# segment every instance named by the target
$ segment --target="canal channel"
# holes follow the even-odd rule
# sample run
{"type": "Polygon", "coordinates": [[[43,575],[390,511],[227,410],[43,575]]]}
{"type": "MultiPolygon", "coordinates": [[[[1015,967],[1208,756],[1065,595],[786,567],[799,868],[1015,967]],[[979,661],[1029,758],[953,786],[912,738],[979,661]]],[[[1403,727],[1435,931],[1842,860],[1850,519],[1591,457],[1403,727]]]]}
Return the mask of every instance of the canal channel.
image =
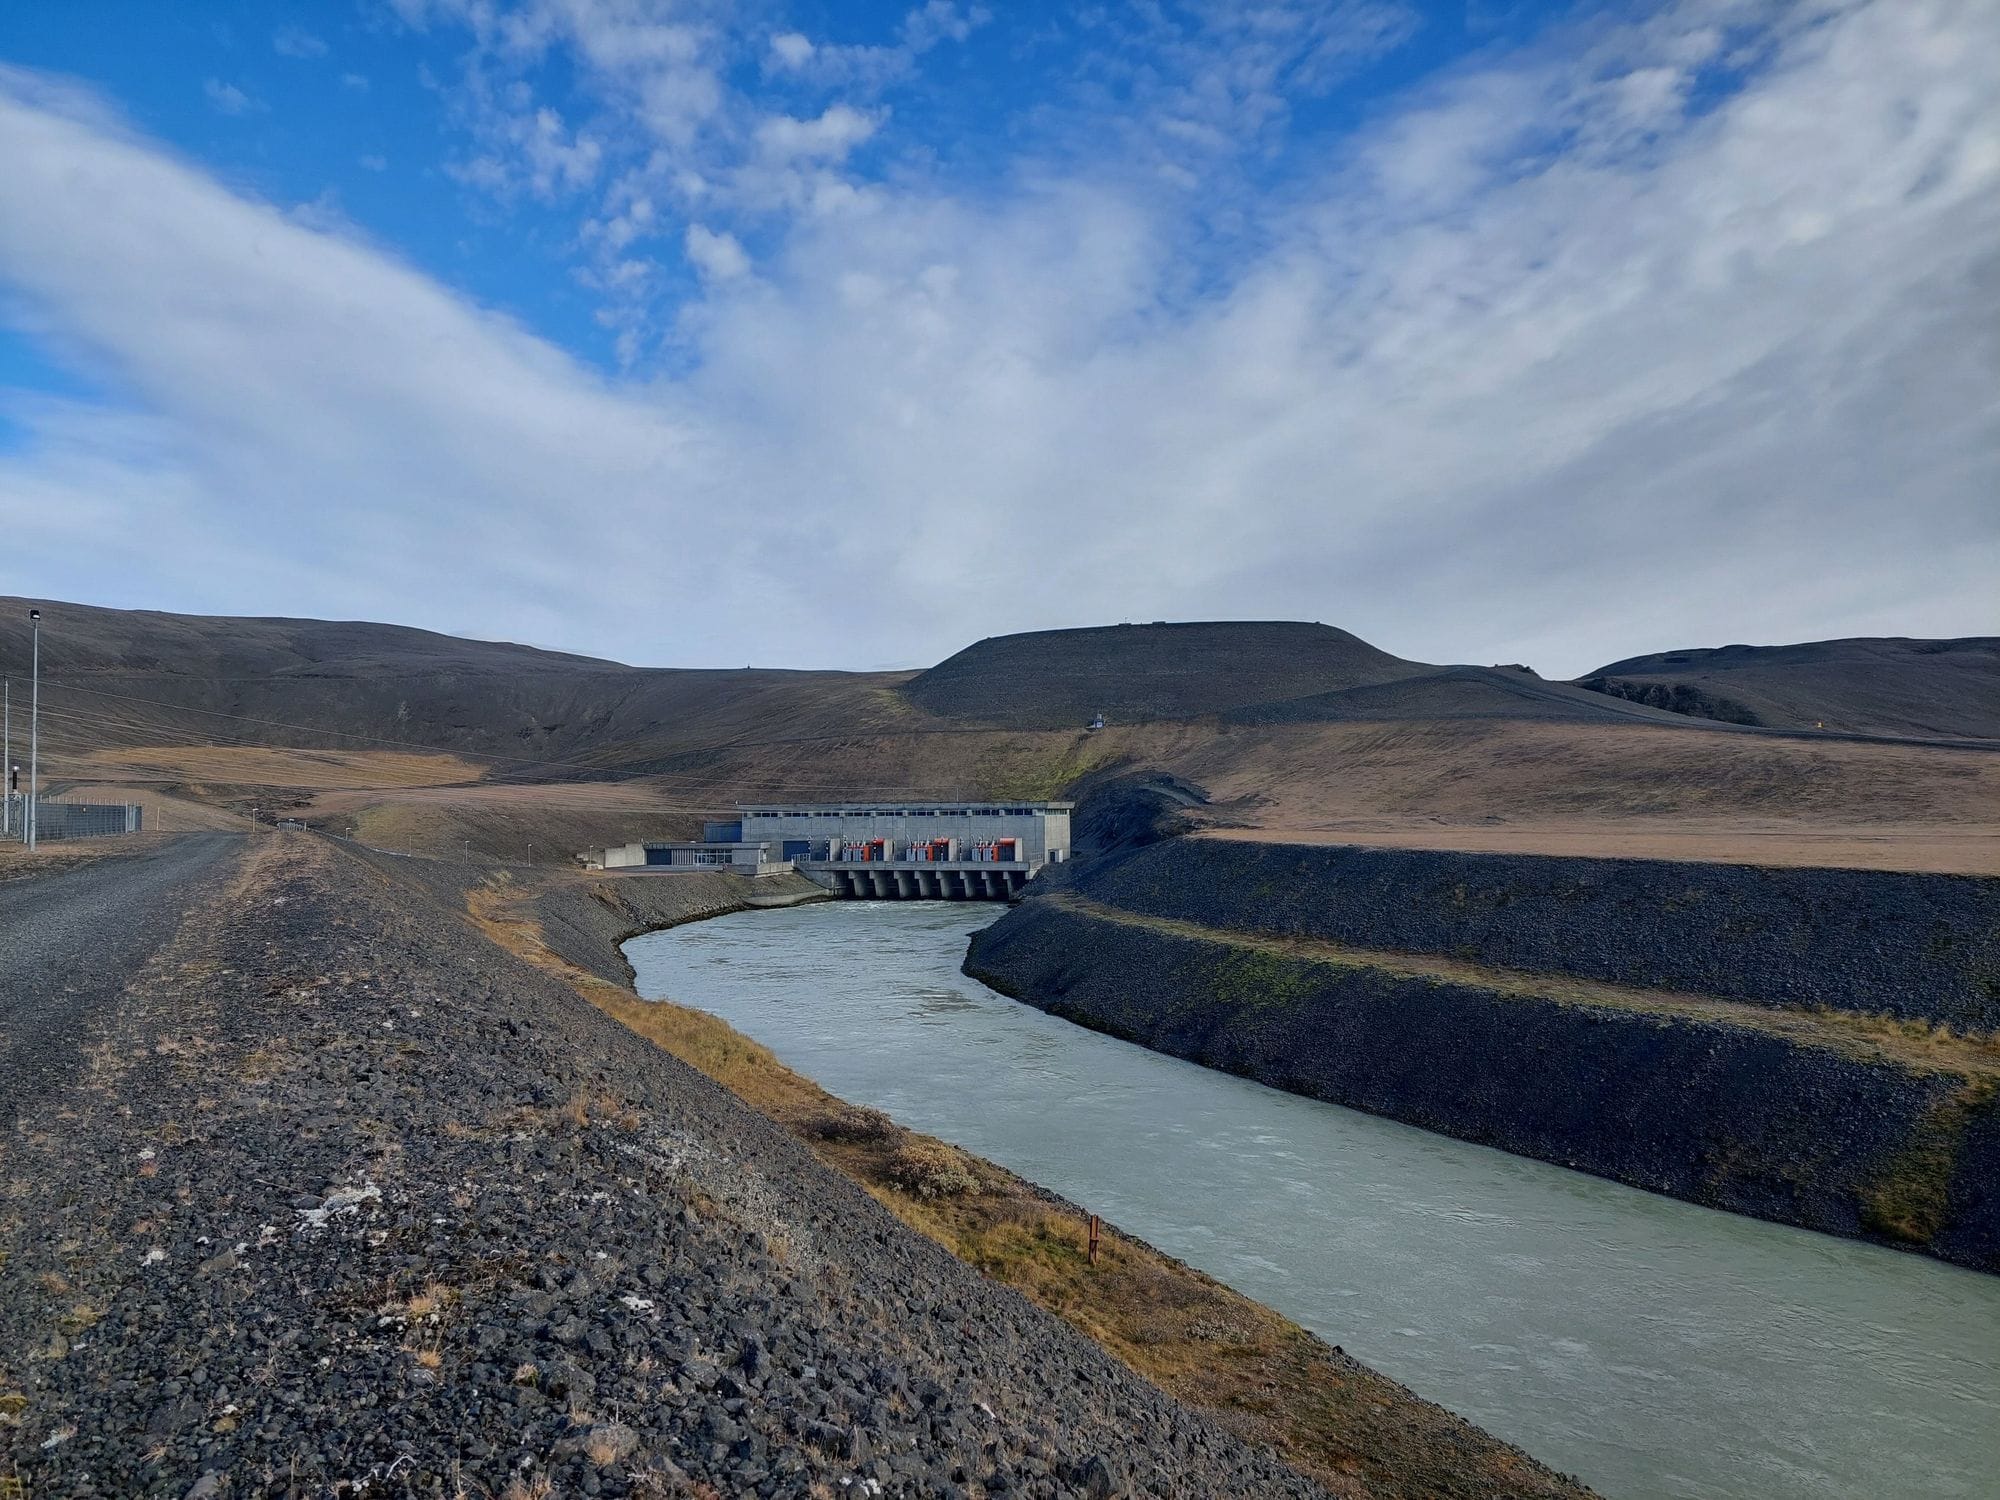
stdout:
{"type": "Polygon", "coordinates": [[[1009,1167],[1285,1314],[1411,1387],[1619,1500],[1991,1495],[2000,1466],[2000,1279],[1875,1247],[1723,1214],[1274,1090],[1101,1036],[999,995],[958,972],[970,934],[999,914],[988,905],[854,901],[734,915],[637,938],[625,945],[642,993],[716,1013],[834,1093],[1009,1167]]]}

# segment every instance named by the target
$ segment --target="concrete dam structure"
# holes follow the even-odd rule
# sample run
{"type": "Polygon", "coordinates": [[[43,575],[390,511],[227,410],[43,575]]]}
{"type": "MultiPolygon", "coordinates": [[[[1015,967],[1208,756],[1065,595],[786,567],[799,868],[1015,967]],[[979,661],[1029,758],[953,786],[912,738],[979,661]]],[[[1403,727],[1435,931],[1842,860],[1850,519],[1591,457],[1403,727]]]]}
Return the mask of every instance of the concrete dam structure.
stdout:
{"type": "Polygon", "coordinates": [[[1043,867],[1069,860],[1071,802],[998,803],[938,802],[932,803],[833,803],[741,806],[738,820],[707,823],[702,841],[635,843],[603,850],[603,868],[648,873],[705,869],[760,876],[794,869],[839,896],[860,899],[1009,900],[1043,867]]]}

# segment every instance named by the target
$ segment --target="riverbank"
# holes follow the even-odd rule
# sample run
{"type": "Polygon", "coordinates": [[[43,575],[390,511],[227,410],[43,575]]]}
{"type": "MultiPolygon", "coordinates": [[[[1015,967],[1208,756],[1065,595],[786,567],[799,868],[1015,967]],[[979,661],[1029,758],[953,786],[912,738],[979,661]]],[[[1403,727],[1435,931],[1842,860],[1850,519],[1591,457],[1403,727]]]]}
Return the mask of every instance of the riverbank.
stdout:
{"type": "Polygon", "coordinates": [[[1298,848],[1179,839],[1072,868],[976,937],[966,971],[1004,992],[1091,1027],[1281,1088],[1730,1211],[1908,1248],[1986,1271],[2000,1267],[2000,1048],[1990,1030],[1958,1031],[1935,1016],[1988,1018],[1994,882],[1842,872],[1731,870],[1382,850],[1298,848]],[[1706,993],[1670,987],[1690,974],[1723,980],[1706,993]],[[1870,1009],[1831,1004],[1858,995],[1870,1009]]]}
{"type": "Polygon", "coordinates": [[[594,1004],[722,1083],[897,1215],[974,1267],[1062,1317],[1181,1401],[1209,1413],[1248,1440],[1269,1445],[1336,1494],[1419,1497],[1580,1495],[1588,1492],[1267,1309],[1141,1242],[1108,1229],[1095,1264],[1088,1259],[1086,1212],[1001,1168],[833,1097],[713,1016],[670,1003],[637,1000],[620,943],[637,920],[656,930],[743,908],[751,896],[775,897],[769,881],[702,875],[645,881],[609,878],[544,885],[508,877],[467,894],[478,921],[514,951],[563,978],[594,1004]]]}
{"type": "Polygon", "coordinates": [[[1324,1488],[1138,1378],[1097,1346],[937,1248],[736,1098],[489,941],[438,895],[478,874],[424,861],[373,861],[301,833],[249,844],[228,887],[200,900],[88,1041],[81,1078],[5,1137],[0,1243],[0,1469],[33,1496],[163,1494],[814,1495],[866,1489],[921,1494],[1324,1494],[1324,1488]]]}

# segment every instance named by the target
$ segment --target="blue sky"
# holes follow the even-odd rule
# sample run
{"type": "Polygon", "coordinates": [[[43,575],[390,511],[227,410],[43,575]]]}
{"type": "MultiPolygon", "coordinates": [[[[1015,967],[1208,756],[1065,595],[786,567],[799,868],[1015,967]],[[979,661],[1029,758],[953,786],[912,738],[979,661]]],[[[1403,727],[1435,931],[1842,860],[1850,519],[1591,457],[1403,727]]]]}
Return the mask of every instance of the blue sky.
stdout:
{"type": "Polygon", "coordinates": [[[868,666],[927,662],[986,632],[1133,618],[1323,618],[1419,658],[1526,661],[1564,675],[1643,649],[1846,634],[1986,632],[1993,627],[2000,372],[1991,292],[2000,258],[2000,16],[1975,0],[1684,0],[1664,4],[1160,3],[1021,8],[943,0],[877,6],[670,0],[384,0],[298,5],[74,2],[13,5],[1,16],[0,275],[0,519],[18,542],[0,562],[0,591],[139,607],[382,618],[660,663],[868,666]],[[695,580],[740,606],[701,616],[647,608],[695,580]]]}
{"type": "MultiPolygon", "coordinates": [[[[475,169],[497,161],[461,91],[476,27],[453,24],[458,6],[379,1],[351,6],[127,1],[119,4],[28,4],[0,23],[8,62],[95,83],[142,132],[187,154],[239,190],[277,203],[320,206],[474,300],[509,313],[581,357],[621,371],[674,353],[649,345],[620,354],[615,333],[595,318],[601,300],[574,277],[585,187],[641,160],[655,142],[624,127],[563,48],[541,49],[498,70],[559,117],[566,142],[587,141],[602,154],[591,184],[563,179],[552,189],[482,183],[475,169]]],[[[1067,155],[1072,121],[1116,109],[1143,110],[1148,91],[1161,87],[1160,62],[1133,43],[1141,16],[1056,7],[1013,13],[955,0],[932,11],[940,37],[923,49],[924,65],[862,90],[881,123],[847,159],[859,178],[948,180],[956,192],[1004,192],[1011,167],[1067,155]]],[[[1577,13],[1566,4],[1458,5],[1379,6],[1381,33],[1329,71],[1327,83],[1290,87],[1278,106],[1283,121],[1232,144],[1232,176],[1278,192],[1302,159],[1327,150],[1385,100],[1461,58],[1524,39],[1577,13]]],[[[804,67],[773,66],[776,38],[817,38],[814,48],[899,52],[918,7],[893,3],[754,8],[727,28],[714,7],[606,5],[607,15],[694,15],[715,28],[714,67],[726,84],[772,112],[813,119],[848,92],[804,67]]],[[[668,238],[648,246],[666,302],[695,291],[699,274],[668,238]]],[[[784,227],[769,214],[751,212],[736,229],[744,243],[768,246],[784,227]]],[[[17,337],[8,368],[54,370],[17,337]]]]}

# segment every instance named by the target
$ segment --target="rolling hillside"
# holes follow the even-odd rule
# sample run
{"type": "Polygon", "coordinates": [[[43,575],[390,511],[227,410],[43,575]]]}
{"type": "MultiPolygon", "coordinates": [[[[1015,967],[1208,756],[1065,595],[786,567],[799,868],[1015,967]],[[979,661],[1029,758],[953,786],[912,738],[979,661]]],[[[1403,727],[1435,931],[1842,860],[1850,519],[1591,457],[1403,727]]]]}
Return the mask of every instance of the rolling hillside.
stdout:
{"type": "Polygon", "coordinates": [[[1348,632],[1324,624],[1274,621],[1157,623],[1025,633],[984,639],[903,684],[902,697],[933,715],[964,722],[1016,729],[1054,730],[1081,727],[1101,712],[1113,724],[1146,724],[1216,716],[1240,724],[1487,718],[1584,720],[1660,719],[1658,710],[1543,679],[1521,667],[1437,666],[1392,656],[1348,632]]]}
{"type": "MultiPolygon", "coordinates": [[[[354,622],[185,616],[44,602],[42,653],[45,734],[53,751],[220,741],[237,744],[312,745],[351,750],[431,750],[481,759],[490,774],[530,780],[575,778],[608,768],[631,770],[682,752],[769,733],[851,732],[905,716],[908,710],[887,691],[902,675],[788,671],[647,669],[511,644],[466,640],[398,626],[354,622]]],[[[29,652],[26,600],[0,600],[0,661],[24,676],[29,652]]]]}
{"type": "MultiPolygon", "coordinates": [[[[1027,798],[1074,795],[1129,776],[1164,776],[1200,792],[1189,822],[1246,836],[1570,852],[1646,848],[1662,856],[2000,871],[2000,752],[1725,725],[1511,668],[1435,666],[1403,660],[1328,626],[1277,621],[1124,626],[990,638],[921,673],[660,670],[373,624],[174,616],[46,603],[43,647],[44,769],[58,788],[107,788],[262,818],[297,815],[387,848],[549,863],[592,843],[693,834],[702,816],[746,800],[913,796],[1027,798]]],[[[1913,688],[1882,669],[1877,704],[1983,691],[1976,649],[1932,670],[1953,651],[1914,652],[1926,684],[1913,688]]],[[[1764,715],[1814,693],[1811,647],[1801,670],[1767,659],[1749,677],[1764,715]]],[[[25,601],[0,601],[0,665],[26,672],[25,601]]],[[[1976,724],[1978,706],[1945,703],[1923,723],[1976,724]]],[[[1661,658],[1618,664],[1622,680],[1652,680],[1640,668],[1661,658]]]]}
{"type": "Polygon", "coordinates": [[[983,639],[902,685],[908,701],[937,716],[1017,729],[1080,728],[1100,712],[1116,723],[1187,719],[1333,691],[1393,681],[1428,669],[1383,652],[1347,632],[1323,625],[1294,622],[1166,622],[1016,634],[983,639]]]}
{"type": "Polygon", "coordinates": [[[1742,724],[1930,737],[2000,738],[2000,637],[1956,639],[1860,638],[1766,647],[1740,645],[1675,651],[1617,661],[1577,681],[1585,688],[1693,716],[1742,724]]]}

